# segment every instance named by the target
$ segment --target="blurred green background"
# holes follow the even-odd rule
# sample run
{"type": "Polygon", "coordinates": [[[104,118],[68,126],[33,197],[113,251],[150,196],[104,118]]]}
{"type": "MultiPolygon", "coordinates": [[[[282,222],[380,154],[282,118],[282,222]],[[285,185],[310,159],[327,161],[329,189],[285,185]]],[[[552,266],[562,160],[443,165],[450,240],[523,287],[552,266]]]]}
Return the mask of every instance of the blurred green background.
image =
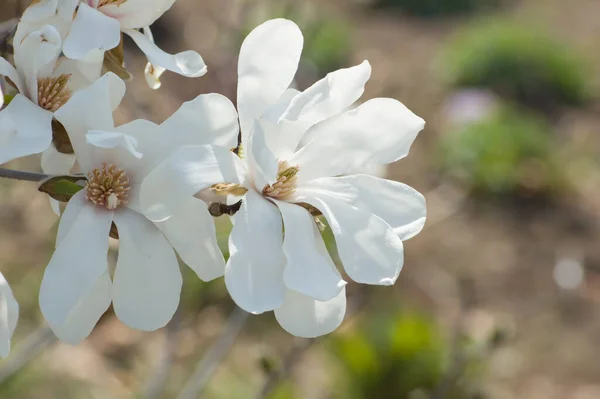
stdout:
{"type": "MultiPolygon", "coordinates": [[[[135,77],[116,119],[123,121],[142,116],[160,123],[182,103],[201,93],[218,92],[235,99],[237,50],[246,34],[256,25],[274,16],[296,20],[305,33],[305,50],[295,84],[301,90],[334,69],[370,60],[374,71],[363,98],[396,97],[428,122],[407,158],[380,171],[386,176],[409,184],[427,196],[429,219],[422,234],[405,243],[406,264],[395,287],[348,286],[349,314],[338,332],[313,341],[292,338],[280,329],[271,314],[251,317],[204,391],[202,398],[337,399],[600,399],[600,217],[600,103],[597,96],[600,71],[600,3],[595,0],[311,0],[181,0],[152,27],[160,47],[172,52],[191,48],[200,52],[210,67],[207,77],[192,80],[166,73],[159,93],[151,92],[141,75],[146,60],[127,42],[126,61],[135,77]]],[[[57,219],[33,184],[0,181],[0,266],[22,307],[11,358],[0,363],[0,398],[175,398],[224,327],[233,307],[221,279],[204,285],[183,265],[186,278],[180,311],[168,328],[150,334],[129,330],[108,311],[88,340],[76,347],[56,342],[45,332],[36,299],[41,277],[52,250],[57,219]],[[36,355],[22,360],[23,353],[36,355]]],[[[217,218],[221,243],[225,249],[229,220],[217,218]]],[[[14,162],[13,167],[38,167],[36,158],[14,162]]],[[[15,17],[13,6],[0,8],[1,20],[15,17]]]]}

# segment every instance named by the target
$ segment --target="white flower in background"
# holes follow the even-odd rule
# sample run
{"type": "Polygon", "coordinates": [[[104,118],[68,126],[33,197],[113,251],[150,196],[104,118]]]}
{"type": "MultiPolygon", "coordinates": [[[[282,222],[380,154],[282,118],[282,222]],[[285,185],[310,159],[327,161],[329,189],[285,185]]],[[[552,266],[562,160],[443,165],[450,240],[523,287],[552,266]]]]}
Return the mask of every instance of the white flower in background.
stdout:
{"type": "Polygon", "coordinates": [[[229,243],[231,256],[225,268],[225,282],[232,297],[241,308],[254,314],[273,310],[278,321],[288,331],[297,336],[312,337],[332,332],[343,320],[346,306],[345,283],[327,252],[313,215],[319,211],[326,218],[334,234],[340,258],[349,277],[359,283],[389,285],[395,283],[403,264],[403,241],[422,230],[426,217],[425,200],[421,194],[404,184],[363,174],[339,177],[365,165],[390,163],[405,157],[424,122],[398,101],[388,98],[375,98],[349,111],[352,104],[359,99],[370,76],[370,65],[366,62],[355,67],[334,72],[301,93],[287,89],[295,75],[304,40],[297,26],[290,21],[279,19],[267,22],[254,30],[242,45],[239,61],[238,110],[242,133],[244,169],[234,168],[237,157],[225,148],[213,146],[187,146],[176,151],[144,180],[141,191],[142,210],[152,221],[168,220],[182,202],[199,191],[220,183],[232,183],[239,193],[239,185],[247,189],[240,210],[233,218],[234,224],[229,243]]]}
{"type": "Polygon", "coordinates": [[[116,315],[129,326],[141,330],[153,330],[164,326],[171,318],[179,303],[182,279],[174,248],[185,263],[193,269],[201,279],[207,281],[223,275],[225,262],[216,242],[215,227],[203,201],[190,197],[168,221],[154,224],[139,213],[139,187],[146,174],[177,146],[191,144],[234,145],[239,131],[234,105],[221,95],[203,95],[185,104],[170,118],[159,126],[142,119],[117,127],[113,124],[112,113],[124,95],[125,83],[109,72],[88,88],[78,92],[55,116],[67,129],[81,169],[88,177],[87,186],[70,199],[60,221],[55,251],[46,269],[40,291],[40,304],[42,312],[57,336],[66,342],[75,343],[85,338],[112,301],[116,315]],[[119,247],[117,265],[111,280],[107,262],[108,238],[112,223],[118,229],[119,247]]]}
{"type": "Polygon", "coordinates": [[[102,53],[119,46],[122,32],[130,36],[145,54],[149,62],[146,72],[147,80],[151,87],[156,88],[160,86],[159,77],[166,69],[187,77],[198,77],[207,73],[207,68],[201,56],[196,52],[190,50],[173,55],[166,53],[155,45],[149,26],[160,17],[174,4],[175,0],[40,0],[30,6],[23,16],[28,28],[24,28],[25,32],[30,26],[40,25],[40,21],[52,21],[64,36],[64,54],[69,58],[80,60],[95,60],[102,62],[102,57],[98,57],[98,52],[102,53]]]}
{"type": "Polygon", "coordinates": [[[10,342],[18,321],[19,307],[14,297],[11,289],[1,272],[0,275],[0,357],[4,358],[7,357],[10,351],[10,342]]]}
{"type": "Polygon", "coordinates": [[[73,67],[72,61],[58,58],[61,51],[61,37],[53,26],[44,26],[39,30],[30,33],[14,46],[14,66],[0,56],[0,75],[6,81],[5,88],[10,87],[14,95],[10,103],[0,110],[0,164],[20,157],[42,152],[48,148],[52,140],[52,123],[53,115],[71,96],[73,92],[84,85],[84,80],[73,67]]]}

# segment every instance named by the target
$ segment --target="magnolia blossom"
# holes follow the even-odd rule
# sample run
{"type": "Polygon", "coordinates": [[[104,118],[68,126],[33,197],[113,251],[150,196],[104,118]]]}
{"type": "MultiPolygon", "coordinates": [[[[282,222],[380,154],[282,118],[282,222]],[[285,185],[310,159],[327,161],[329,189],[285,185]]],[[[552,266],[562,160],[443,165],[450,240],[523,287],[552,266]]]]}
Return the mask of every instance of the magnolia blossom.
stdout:
{"type": "Polygon", "coordinates": [[[10,351],[10,341],[16,327],[18,319],[19,307],[7,282],[3,275],[0,272],[0,357],[4,358],[7,357],[10,351]]]}
{"type": "Polygon", "coordinates": [[[301,32],[293,22],[279,19],[267,22],[254,30],[243,43],[239,59],[238,108],[243,147],[241,160],[226,148],[215,146],[187,146],[177,150],[143,181],[141,191],[142,210],[152,221],[168,220],[189,197],[204,189],[236,196],[243,194],[241,207],[233,219],[234,223],[229,242],[231,255],[225,268],[225,282],[234,301],[245,310],[256,314],[273,310],[281,326],[294,335],[313,337],[331,332],[341,324],[346,309],[345,282],[325,248],[315,216],[323,214],[333,232],[340,257],[347,275],[357,283],[391,285],[396,281],[403,264],[403,241],[417,234],[425,223],[426,213],[424,196],[402,183],[362,174],[343,176],[365,165],[390,163],[405,157],[424,122],[398,101],[388,98],[376,98],[348,111],[362,94],[370,73],[370,65],[366,62],[352,68],[335,71],[303,92],[287,89],[295,75],[303,44],[301,32]]]}
{"type": "Polygon", "coordinates": [[[170,118],[159,126],[143,119],[116,127],[111,115],[124,95],[125,85],[117,76],[109,72],[88,88],[79,92],[56,114],[56,118],[66,127],[81,169],[87,176],[86,186],[70,199],[60,221],[55,251],[45,271],[40,292],[40,305],[43,314],[58,337],[73,344],[85,338],[112,302],[116,315],[126,324],[136,329],[153,330],[164,326],[171,318],[179,303],[182,279],[174,249],[202,280],[208,281],[222,275],[225,262],[216,242],[214,222],[206,211],[206,204],[197,198],[188,198],[170,220],[160,223],[152,223],[139,212],[139,189],[143,178],[177,146],[193,144],[234,145],[239,130],[234,105],[221,95],[205,95],[185,104],[170,118]],[[118,258],[112,280],[107,261],[109,234],[119,239],[118,258]]]}
{"type": "Polygon", "coordinates": [[[6,81],[5,87],[10,87],[14,95],[10,103],[0,110],[0,164],[24,156],[39,153],[47,149],[52,141],[52,121],[54,113],[69,100],[73,92],[84,85],[85,81],[73,66],[71,60],[59,59],[62,41],[59,34],[53,26],[44,26],[40,30],[31,32],[14,46],[14,66],[4,59],[0,57],[0,74],[6,81]]]}
{"type": "Polygon", "coordinates": [[[52,21],[64,35],[64,53],[68,58],[91,61],[96,60],[101,62],[103,52],[117,47],[121,40],[121,32],[130,36],[145,54],[149,61],[146,71],[147,80],[151,87],[156,88],[160,86],[159,77],[166,69],[188,77],[198,77],[207,73],[207,68],[201,56],[196,52],[190,50],[173,55],[167,54],[155,45],[149,26],[173,5],[176,0],[40,0],[29,7],[23,16],[28,27],[38,25],[41,21],[52,21]]]}

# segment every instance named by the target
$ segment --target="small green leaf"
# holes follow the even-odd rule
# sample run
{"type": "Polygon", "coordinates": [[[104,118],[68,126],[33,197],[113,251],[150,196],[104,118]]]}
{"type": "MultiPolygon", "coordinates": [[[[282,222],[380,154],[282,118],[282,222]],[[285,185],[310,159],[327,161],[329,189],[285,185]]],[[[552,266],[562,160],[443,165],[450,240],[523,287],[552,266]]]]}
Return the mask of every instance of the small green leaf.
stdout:
{"type": "Polygon", "coordinates": [[[54,176],[43,181],[39,186],[38,191],[48,194],[52,198],[61,202],[68,202],[71,198],[71,197],[84,188],[84,186],[87,180],[84,176],[54,176]]]}
{"type": "Polygon", "coordinates": [[[4,97],[4,105],[5,107],[9,105],[12,100],[14,99],[15,95],[16,94],[5,94],[4,97]]]}

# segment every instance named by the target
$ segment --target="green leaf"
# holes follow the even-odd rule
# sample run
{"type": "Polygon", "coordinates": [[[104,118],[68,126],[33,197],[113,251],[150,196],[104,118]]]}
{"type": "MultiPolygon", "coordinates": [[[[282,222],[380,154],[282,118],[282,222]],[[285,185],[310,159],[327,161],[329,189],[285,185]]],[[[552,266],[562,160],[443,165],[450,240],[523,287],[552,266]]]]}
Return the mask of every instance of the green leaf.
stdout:
{"type": "Polygon", "coordinates": [[[57,176],[51,177],[43,181],[38,188],[38,191],[48,194],[52,198],[61,202],[68,202],[72,196],[84,188],[87,179],[83,176],[57,176]]]}
{"type": "Polygon", "coordinates": [[[16,94],[5,94],[4,97],[4,107],[8,106],[13,99],[14,99],[15,95],[16,94]]]}

